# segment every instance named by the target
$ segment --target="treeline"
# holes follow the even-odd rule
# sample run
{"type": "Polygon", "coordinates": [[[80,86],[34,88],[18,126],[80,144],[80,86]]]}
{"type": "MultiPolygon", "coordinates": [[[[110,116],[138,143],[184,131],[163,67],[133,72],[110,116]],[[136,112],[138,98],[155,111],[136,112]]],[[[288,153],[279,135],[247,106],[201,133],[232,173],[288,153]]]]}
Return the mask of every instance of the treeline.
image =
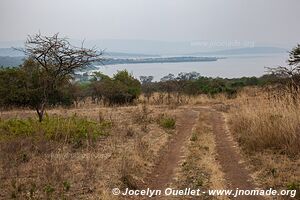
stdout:
{"type": "MultiPolygon", "coordinates": [[[[86,82],[73,82],[71,76],[61,80],[59,85],[47,90],[47,102],[48,106],[52,106],[59,105],[68,106],[82,102],[90,98],[95,103],[102,103],[107,106],[128,104],[132,104],[139,96],[142,92],[148,100],[153,93],[164,93],[168,96],[175,95],[179,97],[183,95],[195,96],[201,94],[206,94],[212,96],[219,93],[224,93],[230,98],[234,97],[239,89],[246,86],[263,85],[270,82],[271,75],[258,78],[256,77],[247,77],[231,79],[223,78],[213,78],[200,76],[198,72],[183,73],[179,73],[177,77],[172,74],[167,75],[157,82],[153,82],[153,76],[141,76],[139,81],[125,70],[117,72],[114,76],[110,77],[99,72],[95,72],[90,80],[86,82]]],[[[5,108],[10,107],[34,107],[40,102],[44,96],[44,86],[47,79],[37,70],[39,64],[31,60],[26,60],[23,65],[17,68],[0,68],[0,106],[5,108]]]]}
{"type": "Polygon", "coordinates": [[[172,74],[165,76],[158,82],[152,82],[153,77],[148,77],[144,76],[140,77],[142,84],[142,90],[146,97],[150,97],[152,93],[157,92],[165,92],[169,94],[176,94],[178,95],[183,94],[193,96],[201,94],[205,94],[213,96],[219,93],[225,93],[229,98],[233,98],[236,94],[239,89],[246,86],[255,86],[264,85],[276,78],[271,75],[265,75],[259,78],[255,77],[246,77],[229,79],[227,78],[219,78],[205,77],[196,72],[183,73],[183,71],[176,76],[172,74]]]}

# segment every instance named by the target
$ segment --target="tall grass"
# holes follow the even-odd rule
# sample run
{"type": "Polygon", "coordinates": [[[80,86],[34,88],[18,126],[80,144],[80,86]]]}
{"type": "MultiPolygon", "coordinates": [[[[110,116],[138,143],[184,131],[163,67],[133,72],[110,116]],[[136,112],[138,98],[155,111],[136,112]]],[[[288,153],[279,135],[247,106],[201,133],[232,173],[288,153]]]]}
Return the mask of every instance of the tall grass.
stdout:
{"type": "Polygon", "coordinates": [[[256,96],[252,96],[248,94],[239,95],[235,108],[232,109],[232,114],[230,117],[231,128],[236,135],[240,143],[245,150],[249,152],[254,152],[266,150],[272,150],[282,154],[286,154],[290,156],[294,156],[300,153],[300,98],[294,99],[288,94],[282,94],[280,98],[275,98],[277,97],[266,93],[260,93],[256,96]]]}

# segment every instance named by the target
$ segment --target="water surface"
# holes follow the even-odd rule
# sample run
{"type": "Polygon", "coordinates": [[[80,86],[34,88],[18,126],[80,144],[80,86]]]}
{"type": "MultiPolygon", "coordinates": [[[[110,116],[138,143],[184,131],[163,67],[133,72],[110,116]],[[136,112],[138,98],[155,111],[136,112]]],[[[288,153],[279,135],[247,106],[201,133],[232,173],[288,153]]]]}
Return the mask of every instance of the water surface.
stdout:
{"type": "Polygon", "coordinates": [[[162,77],[170,73],[177,75],[178,73],[183,72],[190,72],[195,71],[199,73],[203,76],[216,77],[223,77],[230,78],[248,76],[256,76],[258,77],[262,75],[266,72],[266,67],[275,67],[281,65],[286,65],[286,61],[289,55],[286,54],[277,54],[273,55],[247,56],[226,57],[227,58],[212,62],[194,62],[172,63],[153,63],[131,64],[110,65],[102,66],[98,66],[100,71],[106,74],[111,76],[119,70],[123,70],[126,69],[136,77],[143,76],[148,76],[153,75],[155,80],[159,80],[162,77]]]}

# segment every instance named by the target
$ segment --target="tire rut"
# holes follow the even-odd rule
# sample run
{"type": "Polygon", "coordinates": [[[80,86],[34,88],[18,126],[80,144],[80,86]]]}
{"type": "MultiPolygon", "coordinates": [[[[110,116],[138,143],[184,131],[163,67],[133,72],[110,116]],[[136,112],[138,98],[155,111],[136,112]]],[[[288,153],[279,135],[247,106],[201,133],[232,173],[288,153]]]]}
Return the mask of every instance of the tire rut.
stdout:
{"type": "MultiPolygon", "coordinates": [[[[221,113],[216,111],[212,111],[212,119],[211,119],[213,127],[213,131],[215,135],[216,147],[217,155],[217,159],[221,166],[221,168],[225,175],[226,182],[227,188],[235,190],[236,188],[248,190],[256,189],[257,188],[252,179],[249,172],[246,168],[242,162],[241,156],[237,150],[235,146],[235,142],[231,138],[228,132],[225,128],[225,122],[224,118],[221,113]]],[[[260,200],[265,198],[258,196],[239,196],[234,199],[241,200],[260,200]]]]}
{"type": "MultiPolygon", "coordinates": [[[[185,143],[188,139],[192,132],[192,129],[194,126],[198,117],[198,112],[190,109],[185,109],[178,119],[178,124],[176,127],[177,131],[173,137],[168,143],[166,148],[161,152],[157,163],[149,177],[146,179],[146,183],[145,188],[149,188],[154,189],[163,190],[171,183],[174,176],[175,170],[178,166],[184,155],[184,152],[182,152],[182,148],[185,143]]],[[[164,196],[158,196],[154,199],[164,199],[164,196]]]]}

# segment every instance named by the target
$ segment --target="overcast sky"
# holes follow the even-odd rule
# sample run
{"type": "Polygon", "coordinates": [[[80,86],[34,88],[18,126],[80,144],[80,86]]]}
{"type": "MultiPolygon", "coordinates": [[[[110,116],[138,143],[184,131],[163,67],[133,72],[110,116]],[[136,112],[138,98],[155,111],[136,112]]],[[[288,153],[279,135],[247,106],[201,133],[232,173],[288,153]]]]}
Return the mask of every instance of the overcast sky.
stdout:
{"type": "Polygon", "coordinates": [[[1,27],[0,36],[0,41],[24,40],[28,34],[32,34],[40,31],[45,34],[49,34],[58,32],[70,38],[91,40],[98,39],[135,39],[169,41],[197,41],[201,40],[220,41],[231,41],[235,40],[244,41],[251,41],[267,43],[287,43],[291,44],[300,42],[300,28],[299,24],[300,16],[300,0],[0,0],[0,23],[1,27]]]}

